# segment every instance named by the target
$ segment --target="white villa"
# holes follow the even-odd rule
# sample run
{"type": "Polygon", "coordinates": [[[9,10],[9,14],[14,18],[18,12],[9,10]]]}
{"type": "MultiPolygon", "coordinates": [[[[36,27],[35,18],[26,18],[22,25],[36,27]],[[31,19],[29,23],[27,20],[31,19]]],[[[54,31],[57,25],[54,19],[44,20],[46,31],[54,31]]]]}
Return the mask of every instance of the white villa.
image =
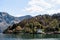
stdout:
{"type": "Polygon", "coordinates": [[[41,30],[43,29],[37,29],[37,33],[45,33],[41,30]]]}

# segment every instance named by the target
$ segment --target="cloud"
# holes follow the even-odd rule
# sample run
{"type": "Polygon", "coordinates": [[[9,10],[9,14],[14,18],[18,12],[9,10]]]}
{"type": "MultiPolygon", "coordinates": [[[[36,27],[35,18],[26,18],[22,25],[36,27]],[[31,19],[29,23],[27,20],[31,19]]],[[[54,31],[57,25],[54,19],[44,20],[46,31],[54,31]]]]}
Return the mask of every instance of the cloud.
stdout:
{"type": "Polygon", "coordinates": [[[52,14],[56,13],[60,13],[60,9],[56,9],[58,10],[50,10],[46,12],[50,14],[52,13],[52,14]]]}
{"type": "Polygon", "coordinates": [[[27,5],[24,9],[24,11],[31,13],[37,12],[37,13],[41,12],[39,13],[43,12],[51,14],[56,12],[56,13],[60,11],[60,8],[56,8],[55,6],[59,6],[60,2],[60,0],[30,0],[27,5]]]}
{"type": "Polygon", "coordinates": [[[43,0],[32,0],[27,4],[31,6],[33,5],[40,6],[44,6],[48,8],[52,7],[50,6],[52,5],[48,3],[43,0]]]}
{"type": "Polygon", "coordinates": [[[44,9],[43,8],[39,6],[33,5],[33,6],[26,8],[25,7],[25,11],[27,11],[31,13],[38,12],[44,11],[44,9]]]}

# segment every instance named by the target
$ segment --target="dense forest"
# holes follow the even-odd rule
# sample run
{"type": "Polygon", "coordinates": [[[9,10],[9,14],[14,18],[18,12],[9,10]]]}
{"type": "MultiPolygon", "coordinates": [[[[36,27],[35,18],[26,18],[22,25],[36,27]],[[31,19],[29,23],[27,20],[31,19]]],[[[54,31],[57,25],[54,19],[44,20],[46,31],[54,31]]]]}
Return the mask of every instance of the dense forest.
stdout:
{"type": "Polygon", "coordinates": [[[49,15],[47,14],[43,15],[39,15],[31,18],[25,19],[18,23],[13,25],[14,26],[9,26],[6,30],[5,29],[3,33],[22,33],[20,32],[27,33],[60,33],[60,13],[56,13],[58,14],[49,15]]]}

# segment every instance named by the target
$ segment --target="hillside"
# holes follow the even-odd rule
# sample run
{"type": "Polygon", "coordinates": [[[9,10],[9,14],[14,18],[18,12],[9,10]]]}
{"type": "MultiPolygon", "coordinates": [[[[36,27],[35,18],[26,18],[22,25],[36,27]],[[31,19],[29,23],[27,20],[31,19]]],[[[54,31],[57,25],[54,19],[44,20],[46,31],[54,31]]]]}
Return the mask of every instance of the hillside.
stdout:
{"type": "Polygon", "coordinates": [[[25,19],[18,23],[13,25],[14,26],[10,26],[2,33],[21,33],[19,32],[28,33],[60,33],[60,13],[56,13],[58,14],[49,15],[47,14],[43,15],[39,15],[28,19],[25,19]]]}
{"type": "Polygon", "coordinates": [[[16,17],[12,16],[5,12],[0,12],[0,32],[4,31],[9,25],[13,26],[12,25],[21,21],[24,19],[27,19],[33,17],[29,15],[18,17],[16,17]]]}

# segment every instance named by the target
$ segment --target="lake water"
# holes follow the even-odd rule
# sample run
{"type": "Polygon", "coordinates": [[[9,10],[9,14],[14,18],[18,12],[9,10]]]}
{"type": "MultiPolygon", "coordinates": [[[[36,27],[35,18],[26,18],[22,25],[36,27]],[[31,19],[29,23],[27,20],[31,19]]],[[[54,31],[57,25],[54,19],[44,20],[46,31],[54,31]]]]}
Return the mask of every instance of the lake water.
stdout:
{"type": "Polygon", "coordinates": [[[47,34],[49,35],[43,34],[29,34],[27,33],[23,34],[25,33],[15,34],[4,34],[0,33],[0,40],[60,40],[60,34],[47,34]]]}

